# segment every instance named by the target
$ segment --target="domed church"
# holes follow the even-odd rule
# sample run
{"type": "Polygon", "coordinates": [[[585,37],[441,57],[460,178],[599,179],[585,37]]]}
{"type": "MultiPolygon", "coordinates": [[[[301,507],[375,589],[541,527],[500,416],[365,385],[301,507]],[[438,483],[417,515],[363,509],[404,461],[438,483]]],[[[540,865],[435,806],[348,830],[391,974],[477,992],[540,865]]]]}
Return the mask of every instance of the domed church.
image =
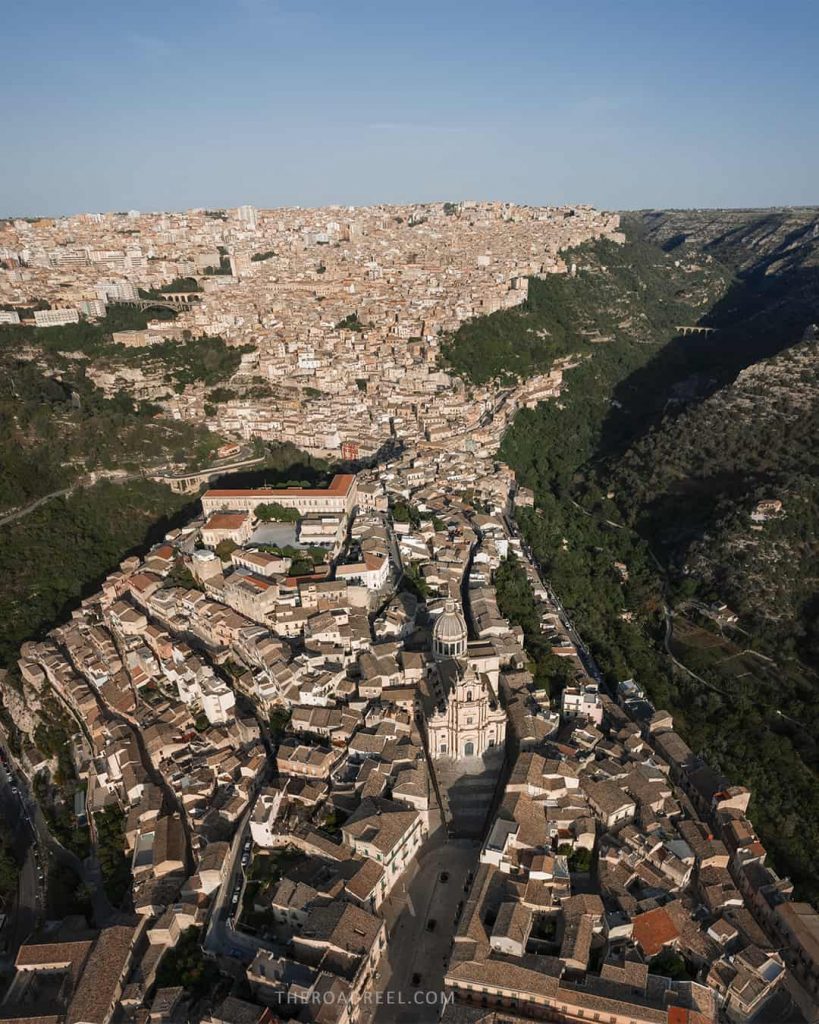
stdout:
{"type": "Polygon", "coordinates": [[[480,757],[493,748],[501,748],[505,741],[506,715],[496,696],[499,671],[499,658],[484,644],[470,645],[465,619],[456,602],[450,597],[434,626],[432,643],[434,660],[431,670],[435,677],[431,681],[436,707],[427,717],[429,750],[433,758],[459,758],[480,757]]]}
{"type": "Polygon", "coordinates": [[[436,661],[446,658],[462,658],[466,656],[468,640],[468,633],[465,619],[453,599],[449,598],[445,603],[443,610],[435,624],[433,632],[433,653],[436,661]]]}

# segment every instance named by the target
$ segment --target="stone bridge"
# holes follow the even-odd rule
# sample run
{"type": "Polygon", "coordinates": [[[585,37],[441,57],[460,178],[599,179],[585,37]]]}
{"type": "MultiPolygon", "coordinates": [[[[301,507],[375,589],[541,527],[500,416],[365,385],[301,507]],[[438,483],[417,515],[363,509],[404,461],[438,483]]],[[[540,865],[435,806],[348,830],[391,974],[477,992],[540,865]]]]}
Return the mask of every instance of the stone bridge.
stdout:
{"type": "Polygon", "coordinates": [[[712,327],[693,325],[679,325],[674,327],[678,334],[684,336],[697,334],[704,335],[708,335],[716,333],[717,329],[712,327]]]}
{"type": "Polygon", "coordinates": [[[133,300],[119,300],[116,304],[139,309],[143,311],[153,308],[162,308],[185,311],[191,309],[193,305],[201,299],[202,292],[166,292],[154,298],[141,298],[133,300]]]}
{"type": "Polygon", "coordinates": [[[191,494],[197,492],[203,484],[218,476],[259,465],[265,461],[266,456],[262,455],[214,466],[195,472],[177,474],[161,472],[147,473],[150,479],[168,486],[177,493],[191,494]]]}

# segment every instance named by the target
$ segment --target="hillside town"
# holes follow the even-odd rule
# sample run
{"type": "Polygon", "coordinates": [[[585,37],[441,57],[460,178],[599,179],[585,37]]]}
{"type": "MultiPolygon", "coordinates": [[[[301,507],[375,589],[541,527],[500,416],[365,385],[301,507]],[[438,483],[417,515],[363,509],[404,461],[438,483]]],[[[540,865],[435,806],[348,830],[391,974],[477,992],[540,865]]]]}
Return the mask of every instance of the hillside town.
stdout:
{"type": "Polygon", "coordinates": [[[440,366],[441,341],[466,320],[525,303],[530,277],[571,271],[559,253],[599,237],[622,241],[618,216],[586,207],[527,207],[504,203],[459,202],[422,205],[261,210],[248,206],[228,211],[195,210],[163,214],[118,213],[0,222],[0,324],[30,324],[33,330],[104,318],[111,309],[170,310],[174,319],[149,319],[144,329],[114,332],[114,352],[153,347],[167,341],[219,337],[242,352],[240,367],[219,389],[208,390],[201,382],[170,390],[162,373],[140,365],[87,366],[87,376],[109,395],[123,392],[158,405],[174,418],[203,422],[222,436],[293,443],[304,451],[348,459],[370,458],[395,438],[493,448],[518,405],[556,394],[562,370],[530,383],[522,396],[493,388],[467,389],[440,366]]]}
{"type": "Polygon", "coordinates": [[[10,767],[35,834],[37,863],[73,856],[90,904],[87,918],[44,919],[42,874],[31,895],[34,926],[17,947],[0,1017],[6,1022],[332,1022],[593,1021],[669,1024],[770,1020],[795,1003],[808,1018],[817,997],[817,916],[772,869],[747,814],[751,794],[704,763],[676,733],[671,715],[651,705],[638,681],[624,680],[611,692],[517,531],[514,510],[533,501],[506,466],[491,459],[425,444],[358,474],[339,474],[317,488],[210,489],[201,495],[201,514],[140,557],[127,558],[65,623],[20,651],[21,692],[8,702],[14,716],[50,715],[67,723],[69,770],[54,782],[88,848],[81,859],[48,830],[28,785],[51,760],[33,741],[10,767]],[[552,694],[536,686],[522,633],[498,609],[495,575],[510,561],[526,574],[551,651],[570,666],[570,683],[552,694]],[[110,850],[103,849],[103,822],[118,820],[126,883],[118,902],[112,900],[110,850]],[[179,967],[195,958],[198,983],[179,967]]]}
{"type": "MultiPolygon", "coordinates": [[[[174,317],[113,334],[112,347],[144,348],[217,336],[241,351],[240,367],[218,395],[198,383],[175,389],[138,365],[84,370],[105,393],[149,400],[177,419],[203,422],[227,439],[226,458],[249,441],[286,442],[345,465],[313,486],[202,486],[205,475],[177,476],[170,484],[198,496],[197,514],[142,553],[127,557],[55,629],[22,645],[15,684],[4,687],[4,706],[25,740],[14,751],[3,729],[1,794],[32,833],[12,915],[0,923],[0,1022],[11,1024],[272,1024],[281,1020],[310,1024],[508,1024],[536,1020],[622,1024],[815,1021],[819,993],[819,917],[773,869],[748,814],[752,796],[687,746],[668,712],[651,704],[647,679],[605,680],[518,529],[516,513],[536,501],[496,452],[516,410],[559,398],[570,356],[541,375],[472,388],[441,368],[445,337],[473,317],[523,304],[531,277],[574,272],[560,252],[596,238],[622,241],[618,217],[585,207],[549,208],[466,202],[397,207],[120,213],[0,223],[0,323],[32,329],[31,359],[44,330],[101,321],[113,307],[171,311],[174,317]],[[537,609],[541,645],[568,670],[551,688],[535,672],[530,640],[500,607],[498,578],[508,570],[519,573],[537,609]]],[[[781,515],[781,501],[759,503],[755,522],[781,515]]]]}

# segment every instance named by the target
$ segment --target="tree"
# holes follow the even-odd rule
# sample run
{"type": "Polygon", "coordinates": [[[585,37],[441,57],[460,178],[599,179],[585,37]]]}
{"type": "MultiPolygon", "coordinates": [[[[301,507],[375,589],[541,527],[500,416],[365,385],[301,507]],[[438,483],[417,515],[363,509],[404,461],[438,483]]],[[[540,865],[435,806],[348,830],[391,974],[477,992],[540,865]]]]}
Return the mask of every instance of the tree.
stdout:
{"type": "Polygon", "coordinates": [[[300,518],[299,510],[287,508],[276,502],[270,502],[257,505],[255,511],[256,518],[263,522],[297,522],[300,518]]]}
{"type": "Polygon", "coordinates": [[[414,528],[418,528],[421,522],[421,518],[417,509],[412,505],[402,499],[398,499],[393,502],[391,509],[392,517],[395,522],[408,523],[414,528]]]}
{"type": "Polygon", "coordinates": [[[361,322],[356,311],[348,315],[336,324],[336,329],[340,330],[344,329],[359,332],[363,330],[364,326],[361,322]]]}
{"type": "Polygon", "coordinates": [[[200,930],[192,927],[184,932],[175,946],[161,960],[157,974],[157,984],[159,988],[181,986],[193,997],[203,996],[213,986],[213,971],[209,966],[201,948],[199,940],[200,930]]]}
{"type": "Polygon", "coordinates": [[[282,708],[274,708],[270,711],[269,718],[269,726],[274,742],[278,742],[285,733],[290,722],[291,714],[289,710],[282,708]]]}
{"type": "Polygon", "coordinates": [[[230,562],[232,553],[240,547],[233,541],[227,538],[218,543],[214,550],[221,560],[223,562],[230,562]]]}
{"type": "Polygon", "coordinates": [[[203,590],[203,586],[193,575],[182,558],[176,558],[164,581],[163,587],[179,587],[190,590],[190,589],[203,590]]]}
{"type": "Polygon", "coordinates": [[[593,859],[592,851],[582,847],[578,847],[574,849],[569,857],[569,867],[572,872],[581,873],[588,873],[591,867],[593,859]]]}
{"type": "Polygon", "coordinates": [[[649,973],[676,980],[690,980],[686,962],[682,956],[672,949],[666,948],[649,961],[649,973]]]}
{"type": "Polygon", "coordinates": [[[0,837],[0,901],[8,898],[17,891],[19,875],[19,867],[6,837],[0,837]]]}
{"type": "Polygon", "coordinates": [[[401,581],[401,588],[409,592],[420,602],[425,602],[430,595],[431,591],[429,586],[422,574],[418,565],[414,563],[408,563],[405,567],[401,581]]]}
{"type": "Polygon", "coordinates": [[[105,891],[113,906],[117,907],[121,905],[130,888],[131,880],[131,868],[130,861],[125,852],[125,815],[118,806],[112,805],[94,814],[98,843],[97,850],[105,891]]]}

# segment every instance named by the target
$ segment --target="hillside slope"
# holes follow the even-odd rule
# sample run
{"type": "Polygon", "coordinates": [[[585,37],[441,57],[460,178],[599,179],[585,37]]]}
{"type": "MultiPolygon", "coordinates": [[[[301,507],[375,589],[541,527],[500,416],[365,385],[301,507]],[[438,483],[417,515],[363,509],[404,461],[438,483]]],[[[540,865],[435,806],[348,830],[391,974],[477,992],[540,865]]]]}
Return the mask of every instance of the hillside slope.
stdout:
{"type": "MultiPolygon", "coordinates": [[[[625,342],[653,347],[674,337],[676,324],[695,322],[725,293],[731,277],[715,260],[672,256],[644,239],[642,228],[633,222],[625,245],[602,239],[573,249],[571,259],[575,266],[575,275],[552,275],[530,279],[526,304],[466,322],[442,346],[443,357],[451,370],[477,385],[494,378],[525,377],[549,368],[553,359],[569,352],[592,352],[612,342],[625,342]]],[[[635,356],[635,363],[650,358],[646,351],[635,356]]]]}
{"type": "Polygon", "coordinates": [[[149,402],[135,400],[123,390],[107,396],[90,379],[88,367],[156,363],[167,378],[168,390],[192,378],[215,382],[238,365],[241,356],[218,339],[209,339],[202,349],[197,341],[152,346],[149,351],[112,344],[111,335],[116,330],[146,327],[147,314],[113,308],[102,321],[39,329],[16,325],[0,325],[0,513],[21,507],[47,494],[63,489],[89,474],[102,471],[136,472],[148,466],[175,463],[195,468],[210,461],[222,440],[201,425],[176,421],[149,402]]]}
{"type": "Polygon", "coordinates": [[[763,632],[773,645],[794,650],[793,643],[811,635],[816,614],[811,601],[819,572],[819,556],[813,506],[819,478],[819,345],[810,339],[741,371],[736,380],[640,439],[615,463],[607,465],[606,484],[625,519],[647,537],[670,568],[692,580],[704,598],[725,600],[739,611],[748,626],[763,632]],[[783,501],[783,511],[766,523],[753,523],[751,515],[762,500],[783,501]]]}
{"type": "MultiPolygon", "coordinates": [[[[817,409],[816,344],[805,337],[819,307],[812,212],[788,214],[774,231],[763,232],[755,213],[702,216],[694,210],[691,233],[685,234],[686,214],[653,214],[627,222],[631,243],[648,248],[643,263],[670,267],[664,280],[640,279],[626,301],[654,306],[665,303],[677,263],[710,271],[725,287],[678,325],[708,324],[719,328],[715,334],[671,337],[656,331],[652,345],[624,334],[597,347],[567,377],[561,400],[519,413],[499,453],[536,492],[536,510],[519,514],[527,537],[611,682],[635,675],[659,705],[669,707],[683,736],[717,768],[753,789],[752,816],[777,868],[793,877],[801,896],[819,902],[819,890],[809,851],[819,845],[819,683],[816,672],[816,493],[817,409]],[[750,513],[761,498],[781,498],[786,514],[751,528],[750,513]],[[726,602],[742,614],[735,627],[715,621],[711,607],[726,602]],[[804,228],[793,253],[787,247],[794,220],[804,228]],[[658,241],[670,251],[652,257],[658,241]],[[616,569],[615,562],[627,566],[627,580],[616,569]],[[749,229],[723,237],[746,221],[749,229]]],[[[575,327],[607,313],[584,310],[575,327]]]]}

